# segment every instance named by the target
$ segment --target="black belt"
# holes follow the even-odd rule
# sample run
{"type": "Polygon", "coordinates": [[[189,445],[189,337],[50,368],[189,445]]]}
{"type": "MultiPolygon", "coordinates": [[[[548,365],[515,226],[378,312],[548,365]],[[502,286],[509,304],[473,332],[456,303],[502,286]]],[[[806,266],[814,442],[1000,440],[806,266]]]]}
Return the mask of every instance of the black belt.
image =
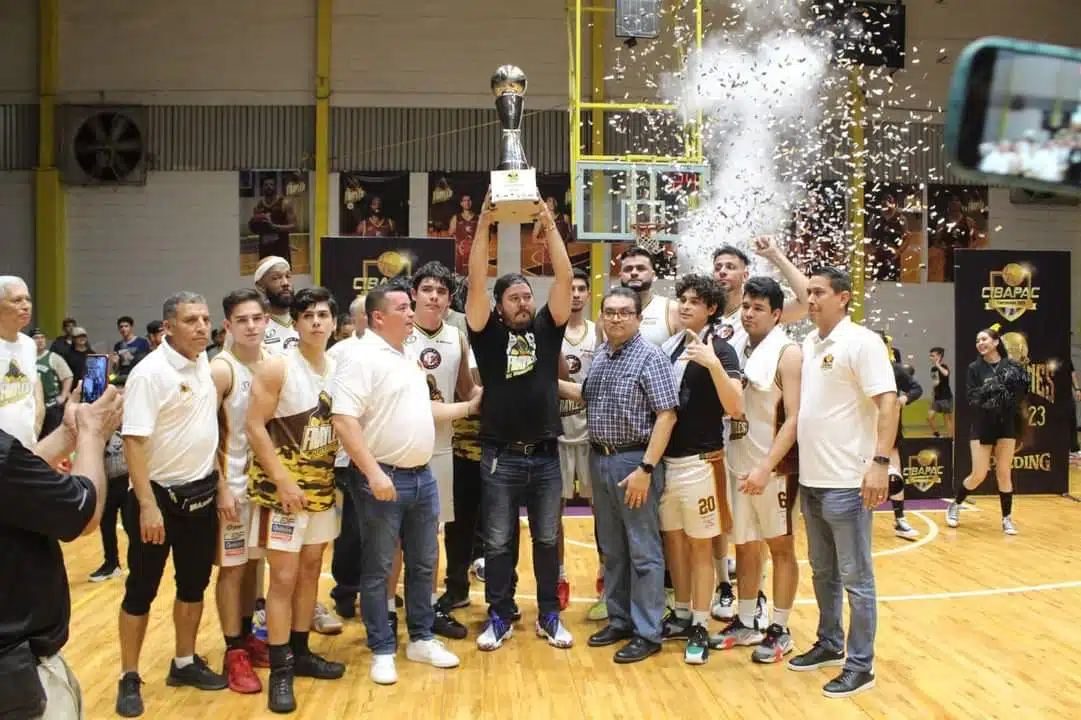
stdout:
{"type": "Polygon", "coordinates": [[[492,443],[492,446],[500,452],[504,452],[516,455],[527,456],[531,456],[547,452],[555,452],[557,441],[553,439],[546,439],[530,443],[521,442],[499,443],[492,443]]]}
{"type": "Polygon", "coordinates": [[[643,443],[612,444],[597,442],[591,442],[590,444],[593,450],[602,455],[609,456],[622,453],[641,451],[645,452],[647,445],[643,443]]]}
{"type": "Polygon", "coordinates": [[[411,467],[405,467],[395,466],[385,463],[380,462],[379,465],[383,468],[389,468],[391,472],[399,471],[404,472],[420,472],[428,467],[428,463],[411,467]]]}

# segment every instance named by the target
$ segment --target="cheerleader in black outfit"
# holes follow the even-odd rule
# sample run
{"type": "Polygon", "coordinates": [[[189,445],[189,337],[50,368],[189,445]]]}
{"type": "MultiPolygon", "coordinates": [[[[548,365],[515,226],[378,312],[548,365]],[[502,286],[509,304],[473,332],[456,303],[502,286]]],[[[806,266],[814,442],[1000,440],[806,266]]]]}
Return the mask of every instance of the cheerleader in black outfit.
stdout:
{"type": "Polygon", "coordinates": [[[1017,441],[1021,438],[1023,418],[1022,404],[1029,385],[1028,371],[1022,364],[1008,357],[1006,348],[999,337],[1000,326],[996,324],[977,334],[977,349],[981,357],[969,365],[966,382],[967,401],[974,408],[975,414],[971,430],[972,472],[962,483],[954,503],[947,510],[947,526],[958,527],[961,507],[966,497],[982,483],[988,472],[993,454],[996,463],[995,472],[1000,497],[1003,532],[1008,535],[1018,534],[1011,517],[1013,493],[1011,469],[1017,441]]]}

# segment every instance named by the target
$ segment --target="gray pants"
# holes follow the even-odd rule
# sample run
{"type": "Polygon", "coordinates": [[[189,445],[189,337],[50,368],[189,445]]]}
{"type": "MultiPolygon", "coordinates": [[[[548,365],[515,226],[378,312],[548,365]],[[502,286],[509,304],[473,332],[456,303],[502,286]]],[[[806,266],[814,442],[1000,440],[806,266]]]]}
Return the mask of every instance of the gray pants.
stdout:
{"type": "Polygon", "coordinates": [[[46,694],[47,703],[45,713],[41,716],[42,720],[83,720],[81,689],[79,683],[60,654],[39,660],[38,675],[46,694]]]}

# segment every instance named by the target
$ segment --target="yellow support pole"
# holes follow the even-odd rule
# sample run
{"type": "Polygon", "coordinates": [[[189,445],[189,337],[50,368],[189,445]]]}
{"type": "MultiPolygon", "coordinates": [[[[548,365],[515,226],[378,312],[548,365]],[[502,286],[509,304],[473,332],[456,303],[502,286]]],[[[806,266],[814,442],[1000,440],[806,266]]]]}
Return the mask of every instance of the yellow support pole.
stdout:
{"type": "Polygon", "coordinates": [[[321,283],[321,238],[329,234],[330,130],[331,56],[333,0],[317,0],[316,75],[315,162],[314,194],[315,212],[312,272],[316,286],[321,283]]]}
{"type": "Polygon", "coordinates": [[[850,71],[850,112],[849,142],[852,165],[849,181],[850,186],[849,201],[849,225],[851,229],[853,245],[849,269],[852,282],[851,318],[856,324],[864,321],[866,300],[865,285],[865,201],[864,192],[866,173],[866,147],[864,129],[865,107],[866,99],[862,85],[860,66],[854,66],[850,71]]]}
{"type": "MultiPolygon", "coordinates": [[[[591,55],[590,59],[592,103],[582,103],[583,107],[587,105],[591,108],[591,156],[600,156],[604,150],[604,107],[609,104],[604,102],[605,94],[605,34],[608,15],[597,13],[591,17],[591,55]]],[[[606,244],[594,241],[590,248],[592,314],[595,320],[599,319],[601,306],[608,284],[609,270],[606,244]]],[[[592,232],[603,232],[606,194],[604,190],[604,172],[595,170],[591,175],[591,198],[592,232]]]]}
{"type": "Polygon", "coordinates": [[[39,38],[38,63],[39,139],[35,176],[36,264],[34,285],[37,323],[54,335],[59,333],[67,304],[66,229],[64,196],[54,154],[56,102],[59,81],[59,0],[39,0],[39,38]]]}

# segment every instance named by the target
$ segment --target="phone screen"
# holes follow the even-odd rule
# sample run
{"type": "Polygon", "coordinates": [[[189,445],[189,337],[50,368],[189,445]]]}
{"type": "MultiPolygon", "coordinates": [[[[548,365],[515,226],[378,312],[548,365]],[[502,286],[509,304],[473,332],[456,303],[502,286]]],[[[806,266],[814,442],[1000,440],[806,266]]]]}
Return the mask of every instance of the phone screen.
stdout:
{"type": "Polygon", "coordinates": [[[81,401],[87,403],[94,402],[102,396],[108,384],[108,357],[104,355],[88,355],[86,363],[86,371],[82,381],[81,401]]]}

